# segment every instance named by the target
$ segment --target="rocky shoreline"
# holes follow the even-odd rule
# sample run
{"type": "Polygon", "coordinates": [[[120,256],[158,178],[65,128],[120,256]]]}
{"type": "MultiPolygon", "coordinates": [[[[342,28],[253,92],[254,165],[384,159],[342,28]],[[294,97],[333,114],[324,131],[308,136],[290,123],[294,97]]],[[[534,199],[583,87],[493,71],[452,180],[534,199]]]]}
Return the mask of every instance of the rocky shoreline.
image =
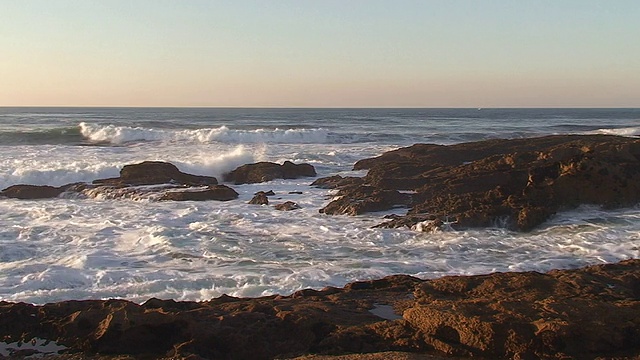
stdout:
{"type": "MultiPolygon", "coordinates": [[[[497,359],[640,359],[640,259],[629,259],[616,264],[605,264],[574,270],[555,270],[548,272],[499,273],[475,276],[451,276],[429,281],[403,275],[348,284],[343,288],[306,289],[287,296],[279,295],[251,299],[226,296],[201,302],[178,302],[171,300],[150,299],[142,305],[119,299],[70,301],[41,305],[0,302],[0,332],[6,354],[13,359],[46,352],[21,345],[56,344],[64,349],[61,354],[48,354],[53,358],[155,358],[256,359],[293,358],[312,354],[335,355],[358,353],[398,354],[497,359]]],[[[530,230],[558,212],[584,204],[599,205],[606,209],[633,206],[640,202],[640,139],[601,135],[583,136],[562,135],[528,139],[493,140],[447,146],[418,144],[355,163],[354,170],[368,170],[366,177],[329,177],[318,179],[311,185],[336,190],[335,197],[319,212],[352,215],[395,209],[402,213],[390,216],[379,227],[407,227],[424,232],[502,225],[521,232],[530,230]]],[[[239,193],[214,178],[183,173],[170,163],[146,162],[124,166],[117,178],[59,186],[14,185],[0,192],[1,197],[23,199],[87,196],[107,198],[149,198],[159,201],[234,201],[239,193]]],[[[317,176],[311,164],[250,163],[224,175],[223,180],[234,185],[272,180],[317,176]]],[[[249,203],[269,205],[268,193],[262,192],[249,203]]],[[[297,203],[275,205],[282,210],[296,210],[297,203]]]]}
{"type": "MultiPolygon", "coordinates": [[[[450,276],[432,280],[422,280],[404,275],[391,276],[378,280],[355,282],[340,288],[327,287],[321,290],[302,290],[288,296],[277,295],[258,298],[238,298],[226,296],[201,302],[178,302],[171,300],[150,299],[142,304],[121,300],[101,300],[67,301],[36,306],[31,304],[0,302],[0,330],[5,344],[49,340],[64,348],[65,356],[130,356],[138,358],[253,359],[291,358],[311,354],[335,355],[357,353],[376,353],[389,351],[464,358],[510,359],[632,359],[640,356],[640,259],[573,270],[554,270],[545,274],[534,272],[506,273],[472,276],[450,276]]],[[[15,346],[14,356],[21,355],[19,347],[15,346]]]]}

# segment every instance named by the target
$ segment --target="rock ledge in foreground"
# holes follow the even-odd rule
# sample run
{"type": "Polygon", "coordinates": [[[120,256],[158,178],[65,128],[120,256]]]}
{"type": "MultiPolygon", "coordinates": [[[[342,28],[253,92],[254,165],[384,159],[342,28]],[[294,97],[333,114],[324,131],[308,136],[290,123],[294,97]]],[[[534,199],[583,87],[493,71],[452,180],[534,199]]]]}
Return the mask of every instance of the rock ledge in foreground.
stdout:
{"type": "Polygon", "coordinates": [[[130,355],[151,358],[196,356],[219,359],[264,359],[293,357],[308,354],[337,354],[394,351],[436,354],[469,358],[514,359],[564,358],[569,359],[615,358],[622,359],[640,356],[640,260],[627,260],[616,264],[599,265],[576,270],[555,270],[545,274],[535,272],[503,273],[475,276],[453,276],[427,281],[404,275],[391,276],[378,280],[354,282],[342,288],[327,287],[321,290],[301,290],[289,296],[273,296],[251,299],[224,296],[204,302],[185,302],[151,299],[141,305],[123,300],[68,301],[37,306],[21,303],[0,302],[0,329],[5,342],[28,341],[34,337],[51,340],[68,347],[68,351],[90,354],[130,355]]]}

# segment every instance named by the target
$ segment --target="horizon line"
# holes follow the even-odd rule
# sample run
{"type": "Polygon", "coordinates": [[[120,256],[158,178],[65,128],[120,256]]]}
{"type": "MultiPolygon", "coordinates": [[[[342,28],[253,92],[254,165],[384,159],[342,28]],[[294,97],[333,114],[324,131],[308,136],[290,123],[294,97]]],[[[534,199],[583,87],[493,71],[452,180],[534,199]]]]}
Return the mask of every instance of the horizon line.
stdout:
{"type": "Polygon", "coordinates": [[[318,107],[308,106],[144,106],[100,105],[0,105],[0,108],[85,108],[142,109],[146,108],[151,109],[275,109],[302,109],[328,110],[351,109],[355,110],[360,109],[475,109],[479,110],[500,109],[640,109],[640,106],[597,106],[593,107],[585,106],[508,106],[472,107],[468,106],[452,107],[430,106],[340,106],[333,107],[331,106],[322,106],[318,107]]]}

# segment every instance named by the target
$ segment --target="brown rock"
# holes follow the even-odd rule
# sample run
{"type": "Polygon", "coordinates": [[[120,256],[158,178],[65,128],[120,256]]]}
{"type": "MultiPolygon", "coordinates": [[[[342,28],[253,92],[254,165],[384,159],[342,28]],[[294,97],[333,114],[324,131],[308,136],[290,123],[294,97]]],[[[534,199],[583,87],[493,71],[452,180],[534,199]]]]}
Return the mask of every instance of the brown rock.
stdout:
{"type": "Polygon", "coordinates": [[[364,181],[362,178],[356,177],[343,177],[339,175],[336,175],[328,177],[320,178],[314,181],[311,185],[319,188],[328,189],[338,189],[346,187],[363,185],[364,181]]]}
{"type": "Polygon", "coordinates": [[[170,163],[157,161],[147,161],[137,164],[125,165],[120,172],[120,177],[116,178],[95,180],[94,184],[121,186],[152,185],[172,183],[192,186],[213,185],[217,185],[217,179],[213,177],[193,175],[181,172],[176,166],[170,163]]]}
{"type": "Polygon", "coordinates": [[[177,201],[205,201],[209,200],[228,201],[238,198],[238,193],[230,187],[223,185],[213,185],[215,186],[210,186],[205,190],[194,191],[192,190],[166,192],[159,200],[164,201],[168,200],[177,201]]]}
{"type": "Polygon", "coordinates": [[[333,201],[324,208],[320,210],[321,213],[332,214],[341,214],[356,215],[371,212],[389,210],[398,207],[403,207],[409,204],[411,200],[411,195],[402,193],[396,190],[391,190],[379,189],[372,186],[361,185],[356,187],[343,189],[337,194],[339,198],[333,201]]]}
{"type": "Polygon", "coordinates": [[[32,185],[14,185],[0,191],[0,196],[11,198],[22,199],[36,199],[53,198],[58,196],[65,191],[65,187],[60,187],[32,185]]]}
{"type": "Polygon", "coordinates": [[[290,201],[286,201],[286,202],[279,204],[274,205],[275,210],[286,211],[296,210],[301,208],[297,203],[290,201]]]}
{"type": "Polygon", "coordinates": [[[525,139],[493,140],[447,146],[420,144],[386,153],[378,157],[357,162],[354,169],[370,169],[363,180],[371,190],[364,191],[364,187],[342,187],[337,198],[320,211],[330,214],[356,214],[390,208],[403,202],[381,200],[382,194],[397,190],[412,190],[409,213],[404,217],[384,223],[385,227],[414,226],[421,221],[451,218],[453,228],[503,226],[524,231],[529,230],[543,222],[558,211],[584,204],[600,205],[606,208],[632,206],[640,202],[640,139],[601,135],[567,135],[525,139]]]}
{"type": "Polygon", "coordinates": [[[37,306],[24,303],[0,302],[0,330],[4,342],[27,341],[35,337],[57,341],[80,355],[135,356],[141,358],[171,358],[256,359],[289,358],[312,353],[319,354],[373,353],[391,351],[490,359],[636,359],[640,353],[640,259],[573,270],[555,270],[545,274],[533,272],[492,274],[475,276],[452,276],[426,281],[402,275],[352,283],[342,289],[302,290],[290,296],[273,296],[251,299],[226,296],[202,302],[186,302],[152,299],[141,305],[122,300],[68,301],[37,306]]]}
{"type": "Polygon", "coordinates": [[[295,164],[289,161],[286,161],[281,165],[269,162],[262,162],[243,165],[224,175],[224,180],[237,184],[256,183],[264,182],[279,178],[284,179],[294,179],[302,177],[313,177],[317,175],[313,166],[309,164],[295,164]]]}
{"type": "Polygon", "coordinates": [[[262,205],[268,205],[269,203],[268,197],[266,192],[260,191],[249,201],[249,204],[262,205]]]}

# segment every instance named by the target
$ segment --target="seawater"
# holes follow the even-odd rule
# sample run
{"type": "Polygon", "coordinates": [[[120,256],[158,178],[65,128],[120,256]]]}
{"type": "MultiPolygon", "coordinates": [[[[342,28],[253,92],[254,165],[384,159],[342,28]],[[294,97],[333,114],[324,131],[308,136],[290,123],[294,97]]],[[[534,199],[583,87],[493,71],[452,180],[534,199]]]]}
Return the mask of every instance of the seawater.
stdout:
{"type": "MultiPolygon", "coordinates": [[[[152,297],[181,300],[204,300],[222,295],[253,296],[288,294],[303,288],[319,288],[402,273],[427,278],[456,274],[479,274],[500,271],[545,271],[555,268],[570,268],[640,257],[640,207],[606,211],[589,206],[559,214],[530,233],[517,233],[497,228],[427,234],[405,229],[372,229],[387,212],[353,217],[323,215],[317,211],[331,200],[332,191],[308,187],[313,179],[295,179],[248,185],[232,185],[241,198],[228,202],[155,202],[148,199],[64,198],[31,201],[0,199],[0,300],[40,303],[72,299],[122,298],[140,302],[152,297]],[[277,192],[272,202],[291,200],[303,206],[301,210],[281,213],[268,206],[247,205],[248,200],[259,190],[277,192]]],[[[319,177],[333,175],[365,175],[351,170],[355,161],[415,143],[450,144],[494,138],[517,138],[555,134],[613,134],[634,137],[640,135],[640,109],[270,109],[70,108],[0,108],[0,189],[16,184],[56,185],[116,176],[123,165],[149,160],[170,161],[186,172],[218,177],[240,165],[260,161],[308,162],[315,166],[319,177]]]]}

